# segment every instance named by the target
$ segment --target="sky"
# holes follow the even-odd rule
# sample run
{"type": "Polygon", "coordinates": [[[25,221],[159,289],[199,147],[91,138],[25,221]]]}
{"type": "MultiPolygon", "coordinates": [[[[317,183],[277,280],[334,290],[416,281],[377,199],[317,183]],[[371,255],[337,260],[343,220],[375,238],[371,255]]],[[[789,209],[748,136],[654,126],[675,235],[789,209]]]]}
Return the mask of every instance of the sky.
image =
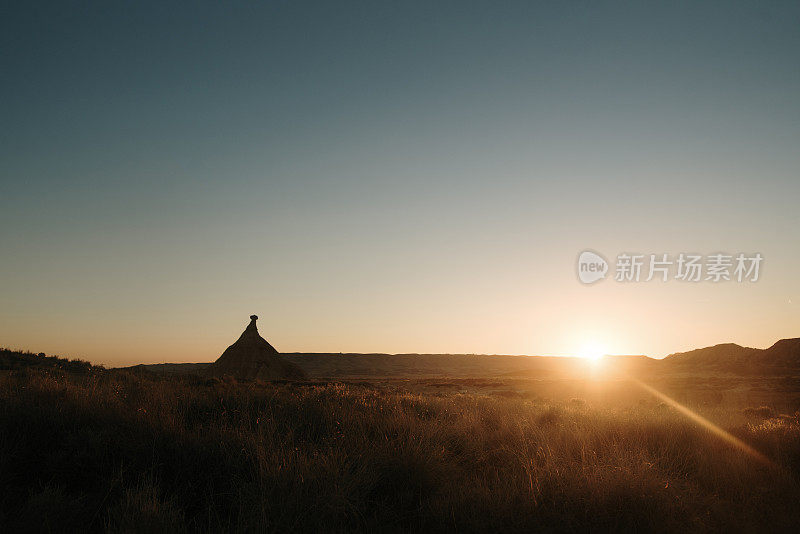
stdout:
{"type": "Polygon", "coordinates": [[[782,338],[800,336],[800,209],[800,4],[793,2],[201,2],[162,2],[7,2],[0,13],[0,346],[78,357],[110,366],[140,363],[212,361],[241,334],[250,314],[258,314],[260,332],[281,352],[407,352],[572,355],[590,346],[613,353],[657,356],[725,342],[763,348],[782,338]],[[762,254],[757,282],[614,281],[615,259],[621,254],[762,254]],[[608,278],[587,286],[577,279],[576,258],[584,249],[600,252],[611,264],[608,278]]]}

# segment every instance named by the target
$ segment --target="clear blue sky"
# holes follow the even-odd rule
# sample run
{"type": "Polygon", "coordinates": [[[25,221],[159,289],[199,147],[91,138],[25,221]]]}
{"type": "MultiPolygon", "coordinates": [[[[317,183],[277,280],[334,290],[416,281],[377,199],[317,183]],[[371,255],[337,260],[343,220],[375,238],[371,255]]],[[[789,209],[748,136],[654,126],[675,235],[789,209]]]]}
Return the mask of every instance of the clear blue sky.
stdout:
{"type": "Polygon", "coordinates": [[[800,264],[800,3],[666,2],[175,3],[162,1],[127,3],[10,2],[0,10],[0,345],[78,356],[109,364],[157,361],[208,361],[217,357],[257,312],[263,333],[279,350],[571,354],[588,341],[614,352],[663,354],[728,340],[759,347],[800,333],[800,264]],[[760,252],[765,258],[762,279],[754,284],[578,284],[574,270],[575,256],[586,247],[607,253],[760,252]]]}

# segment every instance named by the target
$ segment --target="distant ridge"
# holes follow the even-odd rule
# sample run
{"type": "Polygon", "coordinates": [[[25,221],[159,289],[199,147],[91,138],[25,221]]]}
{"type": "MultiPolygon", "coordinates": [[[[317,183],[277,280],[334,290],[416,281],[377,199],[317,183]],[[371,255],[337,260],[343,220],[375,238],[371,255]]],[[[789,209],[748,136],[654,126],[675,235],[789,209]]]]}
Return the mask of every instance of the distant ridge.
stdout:
{"type": "Polygon", "coordinates": [[[764,364],[768,365],[790,367],[800,367],[800,338],[781,339],[764,351],[758,356],[765,360],[764,364]]]}
{"type": "Polygon", "coordinates": [[[689,370],[700,369],[712,369],[724,372],[755,374],[795,370],[800,371],[800,338],[781,339],[766,349],[760,349],[745,347],[732,343],[726,343],[679,353],[671,354],[663,359],[664,364],[669,367],[689,370]]]}
{"type": "Polygon", "coordinates": [[[732,343],[724,343],[689,351],[674,353],[669,355],[662,360],[666,362],[683,365],[723,365],[745,361],[755,352],[760,349],[745,347],[732,343]]]}
{"type": "MultiPolygon", "coordinates": [[[[583,358],[567,357],[510,355],[447,354],[324,353],[283,353],[278,356],[282,362],[301,370],[310,377],[339,379],[350,378],[371,378],[456,377],[504,377],[508,378],[575,377],[592,369],[583,358]]],[[[753,375],[800,376],[800,338],[780,340],[767,349],[757,349],[728,343],[672,354],[660,360],[641,355],[606,355],[599,366],[605,376],[642,375],[668,375],[674,373],[703,373],[753,375]]],[[[235,365],[220,358],[216,363],[172,364],[155,364],[138,366],[163,374],[207,373],[213,368],[247,368],[251,364],[235,365]]],[[[246,371],[245,375],[252,376],[252,371],[246,371]]]]}

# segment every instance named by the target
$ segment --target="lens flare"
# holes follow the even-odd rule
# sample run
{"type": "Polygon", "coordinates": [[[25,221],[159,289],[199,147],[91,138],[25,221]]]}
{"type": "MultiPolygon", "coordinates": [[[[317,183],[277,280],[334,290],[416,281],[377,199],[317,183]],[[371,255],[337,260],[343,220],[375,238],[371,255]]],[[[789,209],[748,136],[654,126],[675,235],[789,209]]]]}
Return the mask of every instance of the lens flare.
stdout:
{"type": "Polygon", "coordinates": [[[649,385],[633,377],[628,378],[640,387],[687,417],[694,422],[705,428],[734,447],[746,453],[761,463],[770,467],[777,467],[777,465],[768,458],[741,440],[690,409],[649,385]]]}

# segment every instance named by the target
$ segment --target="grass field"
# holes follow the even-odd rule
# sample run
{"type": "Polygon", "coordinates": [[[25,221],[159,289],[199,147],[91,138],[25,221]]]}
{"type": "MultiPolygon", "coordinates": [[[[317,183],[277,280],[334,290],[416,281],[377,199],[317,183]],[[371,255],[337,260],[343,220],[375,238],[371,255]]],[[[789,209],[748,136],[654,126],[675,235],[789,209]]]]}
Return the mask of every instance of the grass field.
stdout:
{"type": "Polygon", "coordinates": [[[122,532],[187,531],[521,531],[793,531],[800,522],[800,420],[767,407],[751,410],[700,401],[693,408],[770,459],[768,464],[736,448],[666,404],[640,393],[612,398],[572,398],[535,395],[537,383],[457,380],[285,384],[241,383],[77,366],[73,369],[25,368],[0,373],[0,531],[111,531],[122,532]]]}

